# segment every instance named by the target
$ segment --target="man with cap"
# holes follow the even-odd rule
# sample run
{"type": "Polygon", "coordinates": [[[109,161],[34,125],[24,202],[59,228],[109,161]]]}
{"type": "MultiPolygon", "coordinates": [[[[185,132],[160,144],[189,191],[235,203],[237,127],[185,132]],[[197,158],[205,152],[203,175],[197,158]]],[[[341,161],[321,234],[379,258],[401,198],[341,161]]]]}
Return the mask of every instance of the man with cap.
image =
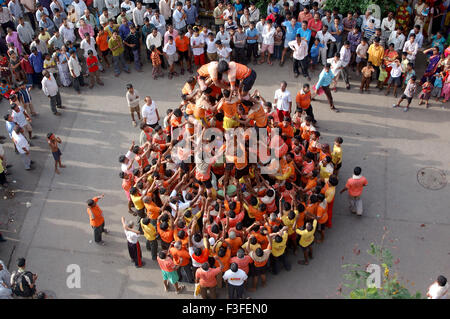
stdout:
{"type": "Polygon", "coordinates": [[[146,264],[142,260],[142,253],[139,241],[140,232],[133,229],[135,223],[132,221],[125,222],[125,217],[122,217],[121,220],[124,231],[127,239],[129,255],[136,268],[141,268],[146,264]]]}

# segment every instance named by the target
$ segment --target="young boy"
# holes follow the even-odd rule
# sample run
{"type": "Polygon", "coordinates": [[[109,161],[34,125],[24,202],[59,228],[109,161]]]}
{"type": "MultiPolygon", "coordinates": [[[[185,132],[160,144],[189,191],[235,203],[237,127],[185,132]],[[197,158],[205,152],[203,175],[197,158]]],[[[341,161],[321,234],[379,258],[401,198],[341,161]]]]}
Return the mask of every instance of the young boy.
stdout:
{"type": "Polygon", "coordinates": [[[230,60],[232,49],[223,45],[220,39],[216,41],[217,52],[217,56],[219,61],[224,60],[228,62],[230,62],[230,60]]]}
{"type": "Polygon", "coordinates": [[[163,52],[163,53],[167,60],[169,65],[169,79],[172,79],[173,76],[178,76],[178,74],[175,70],[175,63],[178,59],[176,50],[176,46],[175,44],[172,36],[168,36],[168,42],[164,45],[163,52]]]}
{"type": "Polygon", "coordinates": [[[209,62],[218,60],[217,59],[217,47],[216,47],[214,34],[211,32],[210,32],[205,40],[206,46],[206,52],[208,59],[209,62]]]}
{"type": "Polygon", "coordinates": [[[104,83],[100,80],[99,75],[99,63],[98,58],[94,55],[92,50],[88,50],[88,56],[86,59],[86,63],[88,68],[90,80],[90,84],[89,87],[91,90],[94,86],[96,80],[99,85],[104,86],[104,83]]]}
{"type": "Polygon", "coordinates": [[[443,85],[443,74],[442,72],[440,73],[436,73],[435,76],[434,87],[431,93],[431,96],[436,97],[436,101],[439,101],[439,99],[443,85]]]}
{"type": "Polygon", "coordinates": [[[162,62],[160,57],[161,53],[160,52],[155,46],[156,45],[151,45],[150,49],[151,53],[150,56],[152,63],[153,68],[152,72],[152,76],[155,81],[158,77],[163,77],[164,75],[161,69],[162,62]]]}
{"type": "Polygon", "coordinates": [[[377,87],[378,87],[380,91],[383,90],[384,82],[388,75],[384,65],[383,63],[380,67],[380,73],[378,79],[377,87]]]}
{"type": "Polygon", "coordinates": [[[418,105],[422,105],[424,102],[425,100],[426,108],[429,108],[429,100],[431,96],[431,93],[433,89],[433,84],[431,83],[431,79],[427,79],[427,80],[422,86],[422,90],[419,96],[420,101],[418,105]]]}
{"type": "Polygon", "coordinates": [[[360,93],[363,93],[363,89],[364,90],[367,92],[369,92],[369,88],[372,76],[375,71],[373,67],[372,62],[367,62],[367,64],[366,66],[362,68],[361,72],[362,76],[360,89],[360,93]]]}
{"type": "Polygon", "coordinates": [[[390,77],[388,81],[388,85],[387,90],[385,94],[386,96],[389,94],[391,86],[393,85],[394,87],[394,91],[393,91],[395,99],[397,96],[397,88],[402,85],[401,84],[402,70],[401,63],[397,58],[394,62],[389,64],[392,68],[390,72],[390,77]]]}
{"type": "Polygon", "coordinates": [[[412,76],[410,80],[409,80],[404,92],[397,104],[393,104],[393,108],[399,107],[401,103],[404,99],[407,99],[408,104],[407,105],[403,110],[405,112],[409,111],[409,106],[412,100],[417,87],[416,82],[416,76],[412,76]]]}
{"type": "Polygon", "coordinates": [[[324,47],[325,46],[321,43],[319,38],[315,38],[314,43],[311,48],[310,51],[311,62],[313,71],[315,69],[315,65],[318,64],[318,60],[319,54],[320,49],[324,47]]]}
{"type": "Polygon", "coordinates": [[[31,116],[33,116],[37,115],[32,104],[32,100],[30,92],[30,87],[26,87],[28,86],[23,82],[19,82],[18,85],[18,90],[16,91],[18,96],[19,101],[23,106],[26,110],[30,112],[31,116]]]}
{"type": "Polygon", "coordinates": [[[49,145],[53,155],[55,162],[55,173],[60,174],[60,172],[58,169],[58,164],[60,168],[66,168],[64,167],[66,166],[61,164],[61,156],[62,154],[58,146],[58,142],[60,145],[61,143],[62,142],[60,138],[55,136],[55,135],[51,132],[47,134],[47,141],[49,145]]]}
{"type": "Polygon", "coordinates": [[[334,170],[334,175],[336,175],[337,177],[340,167],[341,169],[342,163],[342,150],[341,146],[343,142],[343,138],[341,137],[336,137],[334,144],[332,154],[331,152],[332,162],[333,164],[335,169],[334,170]]]}
{"type": "Polygon", "coordinates": [[[403,86],[402,84],[402,89],[406,89],[405,88],[407,84],[411,78],[411,77],[416,75],[415,72],[414,68],[413,70],[413,65],[412,63],[408,63],[406,69],[404,77],[403,86]]]}

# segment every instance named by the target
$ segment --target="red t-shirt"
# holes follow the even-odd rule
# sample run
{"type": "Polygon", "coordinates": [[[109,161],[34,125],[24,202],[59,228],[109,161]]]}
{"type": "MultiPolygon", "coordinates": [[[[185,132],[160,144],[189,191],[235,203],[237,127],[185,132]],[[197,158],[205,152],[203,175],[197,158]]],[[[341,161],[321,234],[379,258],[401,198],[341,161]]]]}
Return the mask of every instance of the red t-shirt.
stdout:
{"type": "Polygon", "coordinates": [[[86,61],[88,68],[89,72],[95,72],[99,69],[98,64],[98,60],[96,56],[92,55],[94,56],[89,57],[89,55],[86,60],[86,61]],[[94,63],[97,63],[97,64],[94,65],[94,63]]]}

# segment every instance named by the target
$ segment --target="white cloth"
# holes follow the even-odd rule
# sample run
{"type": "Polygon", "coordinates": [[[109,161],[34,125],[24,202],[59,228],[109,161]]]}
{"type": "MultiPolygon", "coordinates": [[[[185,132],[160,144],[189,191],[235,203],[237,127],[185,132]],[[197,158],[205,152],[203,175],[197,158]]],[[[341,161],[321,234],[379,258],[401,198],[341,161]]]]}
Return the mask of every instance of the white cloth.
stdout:
{"type": "Polygon", "coordinates": [[[160,47],[162,44],[162,38],[161,33],[158,32],[156,37],[151,33],[147,36],[146,43],[148,49],[150,50],[151,45],[155,45],[156,48],[160,47]]]}
{"type": "Polygon", "coordinates": [[[269,29],[269,24],[266,24],[263,29],[262,36],[262,43],[267,45],[271,45],[274,44],[274,39],[275,29],[272,25],[269,29]]]}
{"type": "Polygon", "coordinates": [[[387,44],[393,43],[394,45],[394,50],[399,51],[403,49],[403,46],[405,41],[405,37],[403,33],[400,33],[400,35],[397,34],[397,32],[391,32],[387,44]]]}
{"type": "Polygon", "coordinates": [[[127,240],[129,243],[136,244],[138,241],[139,235],[134,232],[126,230],[124,230],[124,231],[126,235],[127,240]]]}
{"type": "Polygon", "coordinates": [[[205,42],[207,46],[207,53],[215,53],[217,52],[217,48],[215,44],[215,40],[213,40],[211,41],[208,37],[205,41],[205,42]]]}
{"type": "Polygon", "coordinates": [[[316,39],[317,37],[324,46],[324,49],[328,49],[327,42],[328,44],[328,41],[336,42],[336,39],[327,31],[324,35],[322,31],[323,30],[321,30],[316,33],[316,39]]]}
{"type": "Polygon", "coordinates": [[[75,8],[75,11],[78,17],[80,17],[84,15],[84,11],[88,8],[83,0],[79,0],[79,1],[77,4],[74,0],[71,5],[75,8]]]}
{"type": "Polygon", "coordinates": [[[199,35],[200,36],[192,36],[190,40],[191,48],[192,46],[192,51],[193,55],[200,55],[204,53],[204,44],[205,42],[203,36],[199,35]],[[202,44],[202,47],[198,48],[194,48],[193,46],[196,45],[200,45],[198,44],[202,44]]]}
{"type": "Polygon", "coordinates": [[[25,116],[23,107],[19,105],[18,104],[19,110],[19,112],[12,110],[12,114],[11,114],[14,120],[19,126],[23,128],[24,126],[28,124],[28,123],[25,116]]]}
{"type": "Polygon", "coordinates": [[[229,33],[226,31],[222,32],[218,32],[216,36],[216,41],[219,40],[221,41],[224,46],[229,47],[230,41],[231,39],[229,33]]]}
{"type": "Polygon", "coordinates": [[[30,146],[27,140],[22,133],[17,134],[13,129],[12,136],[12,137],[17,149],[20,154],[24,154],[27,152],[23,149],[25,148],[28,152],[30,150],[30,146]]]}
{"type": "Polygon", "coordinates": [[[80,44],[80,48],[84,50],[84,52],[83,54],[86,59],[88,56],[88,51],[91,50],[93,51],[93,55],[96,56],[97,56],[97,52],[95,48],[96,42],[94,38],[92,37],[90,37],[90,44],[86,39],[86,38],[82,40],[80,44]]]}
{"type": "Polygon", "coordinates": [[[428,294],[432,296],[427,298],[430,299],[447,299],[448,297],[449,284],[447,282],[446,285],[444,287],[440,286],[437,282],[435,282],[429,287],[428,294]]]}
{"type": "Polygon", "coordinates": [[[168,41],[164,46],[163,48],[163,52],[164,52],[168,55],[174,55],[176,52],[176,47],[175,43],[170,44],[168,41]]]}
{"type": "Polygon", "coordinates": [[[236,272],[234,272],[230,269],[224,273],[223,278],[226,281],[231,285],[235,286],[239,286],[243,285],[243,284],[248,277],[246,273],[242,269],[238,269],[238,271],[236,272]]]}
{"type": "Polygon", "coordinates": [[[186,25],[185,19],[181,17],[183,17],[183,13],[177,9],[173,11],[173,16],[174,28],[178,30],[184,28],[186,25]]]}
{"type": "Polygon", "coordinates": [[[71,56],[68,62],[68,65],[69,69],[75,76],[76,77],[80,76],[81,72],[81,66],[79,62],[77,57],[75,57],[71,56]]]}
{"type": "Polygon", "coordinates": [[[289,103],[292,102],[291,93],[287,90],[284,91],[284,92],[279,89],[277,90],[276,90],[274,95],[274,99],[277,100],[276,106],[278,110],[287,111],[291,110],[290,109],[289,103]]]}
{"type": "Polygon", "coordinates": [[[143,118],[146,118],[146,124],[149,125],[153,125],[157,123],[158,121],[158,119],[156,111],[156,105],[154,101],[152,99],[152,103],[150,105],[146,104],[143,105],[141,113],[143,118]]]}
{"type": "Polygon", "coordinates": [[[158,31],[162,36],[165,34],[166,30],[166,24],[165,17],[161,14],[157,19],[156,16],[154,16],[150,19],[150,23],[151,23],[155,26],[158,31]]]}
{"type": "Polygon", "coordinates": [[[303,40],[302,39],[300,44],[298,44],[297,40],[293,40],[288,43],[289,47],[290,48],[294,51],[293,56],[294,59],[299,60],[303,60],[308,54],[308,45],[307,41],[303,40]]]}
{"type": "Polygon", "coordinates": [[[143,26],[144,24],[144,15],[146,11],[145,7],[141,7],[141,9],[137,8],[134,8],[132,13],[133,19],[134,24],[137,26],[143,26]]]}
{"type": "Polygon", "coordinates": [[[59,31],[62,36],[63,36],[64,42],[70,41],[73,43],[74,43],[76,39],[74,31],[74,26],[71,22],[67,22],[67,28],[64,24],[60,26],[59,31]]]}
{"type": "Polygon", "coordinates": [[[351,57],[351,53],[350,48],[346,48],[345,46],[342,46],[340,52],[340,59],[342,62],[342,67],[346,67],[350,62],[351,57]]]}
{"type": "Polygon", "coordinates": [[[409,61],[413,61],[415,60],[418,49],[418,45],[416,42],[412,42],[409,40],[407,41],[406,41],[403,48],[403,52],[412,52],[412,54],[407,54],[407,58],[409,61]]]}
{"type": "MultiPolygon", "coordinates": [[[[132,166],[128,169],[129,163],[123,163],[121,164],[121,168],[122,172],[123,172],[127,174],[132,174],[132,173],[134,169],[135,163],[134,161],[132,166]]],[[[131,162],[133,154],[131,151],[127,151],[126,156],[125,154],[126,159],[127,157],[131,162]]]]}
{"type": "Polygon", "coordinates": [[[327,63],[330,63],[331,65],[330,69],[335,76],[336,77],[339,73],[340,72],[342,67],[343,67],[342,61],[340,59],[336,61],[335,58],[329,58],[327,61],[327,63]]]}
{"type": "Polygon", "coordinates": [[[390,72],[390,76],[396,78],[402,75],[402,69],[401,65],[397,66],[397,64],[395,62],[388,65],[392,67],[392,68],[390,72]]]}
{"type": "Polygon", "coordinates": [[[48,78],[44,76],[41,82],[43,91],[46,96],[50,96],[50,97],[54,96],[58,94],[58,86],[54,76],[50,75],[50,78],[48,78]]]}

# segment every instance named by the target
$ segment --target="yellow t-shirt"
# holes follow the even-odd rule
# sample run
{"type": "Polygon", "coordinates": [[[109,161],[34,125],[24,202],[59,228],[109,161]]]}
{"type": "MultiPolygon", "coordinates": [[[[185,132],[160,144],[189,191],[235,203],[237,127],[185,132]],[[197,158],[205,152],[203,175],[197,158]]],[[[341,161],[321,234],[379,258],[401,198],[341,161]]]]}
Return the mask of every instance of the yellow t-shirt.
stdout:
{"type": "Polygon", "coordinates": [[[334,144],[333,150],[331,154],[332,159],[332,163],[336,165],[342,163],[342,148],[335,145],[334,144]]]}
{"type": "Polygon", "coordinates": [[[148,225],[144,225],[142,222],[143,219],[140,220],[142,221],[140,221],[142,229],[144,233],[145,238],[150,241],[152,241],[156,239],[157,232],[155,227],[153,224],[149,223],[148,225]]]}
{"type": "Polygon", "coordinates": [[[46,43],[48,49],[50,47],[47,41],[49,41],[51,37],[49,33],[47,32],[46,31],[44,35],[40,34],[39,35],[38,37],[40,41],[44,42],[45,43],[46,43]]]}
{"type": "Polygon", "coordinates": [[[298,211],[295,211],[295,215],[294,219],[290,220],[288,216],[289,215],[285,215],[281,217],[281,219],[284,225],[288,227],[288,235],[292,235],[295,231],[294,226],[293,228],[295,220],[298,214],[298,211]]]}
{"type": "Polygon", "coordinates": [[[287,240],[288,238],[288,234],[289,233],[285,232],[282,237],[282,242],[280,243],[278,243],[274,240],[272,240],[272,254],[274,257],[278,257],[282,255],[285,252],[287,240]]]}
{"type": "Polygon", "coordinates": [[[314,220],[313,223],[313,228],[311,231],[305,230],[307,229],[302,230],[298,229],[296,230],[297,234],[301,235],[301,238],[299,242],[300,246],[305,247],[309,246],[314,240],[314,235],[316,228],[317,224],[317,220],[314,220]]]}
{"type": "Polygon", "coordinates": [[[142,200],[142,196],[134,196],[130,194],[130,197],[134,205],[137,210],[140,210],[144,208],[144,204],[142,200]]]}

